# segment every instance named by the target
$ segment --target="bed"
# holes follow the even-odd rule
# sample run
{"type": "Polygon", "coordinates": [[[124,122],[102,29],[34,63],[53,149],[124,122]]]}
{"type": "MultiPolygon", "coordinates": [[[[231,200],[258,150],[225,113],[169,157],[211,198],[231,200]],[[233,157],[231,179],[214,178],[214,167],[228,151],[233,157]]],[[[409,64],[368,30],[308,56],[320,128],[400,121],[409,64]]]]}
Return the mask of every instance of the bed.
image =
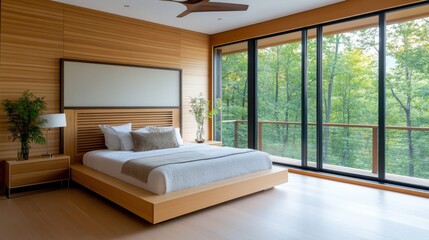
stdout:
{"type": "MultiPolygon", "coordinates": [[[[268,154],[258,151],[243,149],[237,149],[225,147],[221,148],[203,144],[198,144],[186,143],[180,147],[138,152],[126,151],[97,150],[86,153],[83,158],[83,165],[151,192],[159,195],[178,191],[229,178],[240,176],[246,174],[264,170],[270,170],[272,166],[271,160],[268,154]],[[148,171],[143,180],[138,178],[140,174],[136,173],[137,177],[123,172],[124,164],[128,164],[135,159],[142,159],[141,164],[145,164],[152,159],[152,162],[155,167],[146,167],[148,171]],[[162,160],[166,161],[169,157],[172,161],[163,164],[162,160]],[[185,161],[179,163],[176,161],[185,161]]],[[[132,166],[133,170],[141,166],[142,165],[132,166]]],[[[139,170],[143,172],[145,169],[139,170]]]]}
{"type": "Polygon", "coordinates": [[[277,185],[287,182],[288,176],[287,170],[274,168],[255,172],[210,183],[195,187],[189,188],[160,195],[144,189],[86,166],[82,164],[83,155],[88,152],[105,148],[103,135],[97,126],[101,124],[121,124],[130,121],[135,129],[150,125],[159,126],[169,126],[180,127],[180,110],[175,108],[145,109],[65,109],[68,127],[64,129],[63,144],[65,154],[70,155],[73,163],[71,167],[71,180],[89,189],[132,212],[153,224],[159,223],[179,216],[250,194],[272,188],[277,185]]]}
{"type": "Polygon", "coordinates": [[[240,176],[230,176],[226,179],[206,183],[198,186],[189,186],[185,189],[180,188],[168,193],[160,194],[168,191],[152,189],[146,190],[122,179],[110,175],[84,165],[82,160],[85,153],[105,149],[104,135],[99,128],[99,124],[108,125],[118,125],[131,123],[134,130],[149,126],[182,128],[182,122],[182,78],[182,70],[169,68],[97,62],[72,59],[60,59],[61,89],[60,109],[66,114],[67,126],[63,132],[61,152],[70,156],[71,162],[71,180],[91,190],[154,224],[256,192],[272,188],[277,185],[287,182],[288,172],[284,169],[267,168],[263,170],[259,169],[240,176]]]}

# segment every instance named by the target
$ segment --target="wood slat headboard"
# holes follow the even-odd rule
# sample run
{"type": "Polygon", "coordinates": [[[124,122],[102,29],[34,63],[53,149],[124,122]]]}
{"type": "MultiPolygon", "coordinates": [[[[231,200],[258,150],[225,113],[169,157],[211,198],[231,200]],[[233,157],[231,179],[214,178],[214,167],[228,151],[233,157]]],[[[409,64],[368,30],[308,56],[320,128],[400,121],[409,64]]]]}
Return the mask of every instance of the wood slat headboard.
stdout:
{"type": "Polygon", "coordinates": [[[103,132],[99,129],[98,125],[102,124],[113,125],[119,125],[131,122],[133,130],[147,126],[172,126],[180,128],[181,126],[180,119],[180,108],[161,108],[139,109],[104,109],[66,109],[64,110],[67,120],[67,126],[64,130],[63,140],[64,154],[70,155],[72,163],[81,161],[84,153],[92,150],[105,149],[103,132]]]}

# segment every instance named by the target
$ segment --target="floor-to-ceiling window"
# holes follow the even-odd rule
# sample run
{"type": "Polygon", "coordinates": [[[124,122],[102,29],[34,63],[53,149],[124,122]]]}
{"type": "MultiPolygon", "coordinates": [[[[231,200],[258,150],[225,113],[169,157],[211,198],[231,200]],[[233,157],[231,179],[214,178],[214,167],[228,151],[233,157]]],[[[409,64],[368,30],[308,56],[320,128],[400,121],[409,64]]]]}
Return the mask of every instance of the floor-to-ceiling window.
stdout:
{"type": "Polygon", "coordinates": [[[305,114],[307,115],[307,151],[305,154],[307,157],[307,166],[312,167],[316,167],[317,155],[316,129],[317,115],[317,70],[317,32],[315,28],[313,28],[306,31],[307,39],[306,51],[307,61],[306,60],[307,68],[306,70],[307,74],[307,85],[306,83],[307,91],[307,110],[305,114]]]}
{"type": "Polygon", "coordinates": [[[248,146],[248,70],[248,50],[247,42],[229,45],[224,47],[216,48],[214,52],[215,56],[215,76],[216,80],[214,84],[214,97],[222,100],[221,113],[216,116],[214,131],[215,140],[222,141],[223,146],[228,146],[244,148],[248,146]]]}
{"type": "Polygon", "coordinates": [[[249,40],[257,43],[255,63],[258,72],[252,82],[256,83],[257,93],[254,100],[248,94],[248,66],[252,66],[247,57],[252,50],[247,48],[247,42],[215,48],[215,91],[215,95],[223,100],[222,118],[215,122],[215,136],[227,146],[254,147],[272,154],[274,162],[313,168],[323,171],[385,182],[429,189],[429,40],[429,4],[417,4],[411,6],[324,24],[278,35],[249,40]],[[247,117],[249,111],[247,101],[252,102],[256,99],[258,116],[254,121],[247,117]],[[259,137],[255,146],[247,140],[247,132],[259,137]],[[246,78],[245,82],[237,80],[246,78]],[[257,125],[254,129],[247,127],[257,125]]]}
{"type": "Polygon", "coordinates": [[[297,165],[301,165],[301,74],[301,31],[277,36],[263,39],[257,41],[258,49],[258,83],[257,87],[258,95],[258,149],[265,151],[271,154],[274,161],[287,163],[297,165]]]}
{"type": "Polygon", "coordinates": [[[429,38],[429,6],[418,8],[414,8],[391,12],[386,14],[387,25],[386,30],[386,135],[386,179],[411,183],[417,183],[429,186],[429,38]],[[417,13],[424,14],[418,17],[417,13]]]}
{"type": "Polygon", "coordinates": [[[323,168],[340,171],[376,176],[377,170],[378,96],[378,41],[379,37],[378,16],[366,18],[329,25],[323,27],[323,137],[323,168]]]}

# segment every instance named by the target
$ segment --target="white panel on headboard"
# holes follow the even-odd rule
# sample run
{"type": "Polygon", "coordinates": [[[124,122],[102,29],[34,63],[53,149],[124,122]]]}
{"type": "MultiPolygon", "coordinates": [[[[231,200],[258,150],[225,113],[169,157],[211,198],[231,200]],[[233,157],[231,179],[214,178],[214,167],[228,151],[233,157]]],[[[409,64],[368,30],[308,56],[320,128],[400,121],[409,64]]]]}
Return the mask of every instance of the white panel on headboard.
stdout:
{"type": "Polygon", "coordinates": [[[177,69],[168,69],[118,65],[64,60],[63,67],[64,107],[180,107],[181,75],[181,71],[177,69]]]}

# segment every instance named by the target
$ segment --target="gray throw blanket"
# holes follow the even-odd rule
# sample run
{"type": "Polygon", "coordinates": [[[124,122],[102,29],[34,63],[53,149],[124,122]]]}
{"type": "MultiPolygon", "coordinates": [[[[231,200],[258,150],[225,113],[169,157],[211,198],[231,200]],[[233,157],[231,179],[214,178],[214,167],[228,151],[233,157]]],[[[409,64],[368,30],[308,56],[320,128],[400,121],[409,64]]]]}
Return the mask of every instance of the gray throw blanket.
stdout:
{"type": "Polygon", "coordinates": [[[204,152],[186,151],[166,154],[154,156],[151,156],[133,159],[127,161],[123,164],[121,172],[124,174],[131,176],[142,181],[146,183],[149,175],[151,171],[159,167],[167,165],[184,163],[197,161],[210,160],[234,155],[243,154],[255,151],[256,150],[244,149],[240,149],[225,147],[220,148],[208,149],[204,152]]]}

